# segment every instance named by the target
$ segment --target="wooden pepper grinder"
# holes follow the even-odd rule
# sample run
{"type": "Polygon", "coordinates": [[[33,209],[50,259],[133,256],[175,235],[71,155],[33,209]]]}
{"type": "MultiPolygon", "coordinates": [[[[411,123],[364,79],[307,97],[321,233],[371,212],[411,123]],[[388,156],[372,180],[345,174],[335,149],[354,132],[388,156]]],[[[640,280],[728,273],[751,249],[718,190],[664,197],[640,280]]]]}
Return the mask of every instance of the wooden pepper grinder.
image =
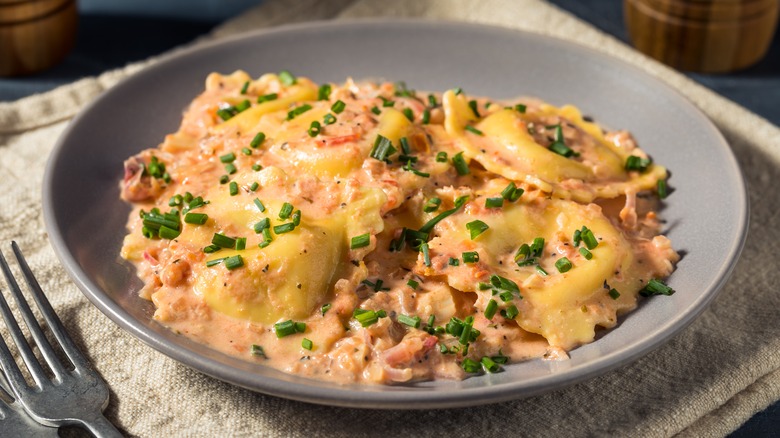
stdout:
{"type": "Polygon", "coordinates": [[[58,63],[67,55],[74,45],[77,23],[76,0],[0,0],[0,76],[12,76],[30,74],[46,69],[58,63]]]}
{"type": "Polygon", "coordinates": [[[748,67],[759,61],[766,53],[770,45],[777,25],[780,0],[624,0],[624,14],[629,35],[635,47],[644,53],[671,66],[682,70],[711,73],[728,72],[748,67]]]}

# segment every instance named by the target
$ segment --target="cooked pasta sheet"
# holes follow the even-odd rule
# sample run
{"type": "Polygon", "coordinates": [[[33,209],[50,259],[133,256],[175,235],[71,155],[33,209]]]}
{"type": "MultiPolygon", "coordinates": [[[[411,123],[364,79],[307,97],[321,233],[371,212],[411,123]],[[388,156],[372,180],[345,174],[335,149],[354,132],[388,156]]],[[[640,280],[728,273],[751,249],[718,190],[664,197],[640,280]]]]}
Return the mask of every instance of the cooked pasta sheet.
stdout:
{"type": "Polygon", "coordinates": [[[453,89],[440,93],[419,93],[400,83],[353,82],[319,85],[286,72],[253,78],[241,70],[230,75],[210,74],[204,91],[187,107],[180,128],[155,147],[126,160],[121,197],[134,206],[121,256],[134,263],[145,285],[139,295],[156,305],[155,319],[178,333],[235,356],[297,374],[339,382],[392,383],[431,379],[461,379],[531,358],[566,360],[568,351],[593,340],[599,328],[614,328],[620,315],[637,307],[638,295],[668,295],[675,292],[662,282],[673,270],[678,257],[667,238],[659,234],[658,203],[667,193],[665,168],[653,162],[626,131],[606,132],[571,106],[556,107],[534,99],[500,101],[468,95],[467,90],[453,89]]]}

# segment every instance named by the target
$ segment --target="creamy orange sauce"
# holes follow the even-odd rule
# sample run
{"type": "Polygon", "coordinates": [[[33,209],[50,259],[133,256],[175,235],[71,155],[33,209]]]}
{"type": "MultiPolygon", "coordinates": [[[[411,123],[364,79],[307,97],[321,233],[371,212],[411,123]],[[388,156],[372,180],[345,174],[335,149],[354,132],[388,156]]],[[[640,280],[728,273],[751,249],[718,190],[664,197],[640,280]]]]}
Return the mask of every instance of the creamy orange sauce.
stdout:
{"type": "Polygon", "coordinates": [[[593,340],[597,329],[615,327],[618,315],[636,308],[639,291],[671,274],[678,256],[667,239],[659,234],[656,185],[667,178],[666,169],[650,162],[627,131],[605,132],[570,106],[557,108],[533,99],[505,102],[468,96],[465,92],[419,93],[391,83],[346,83],[323,88],[306,79],[268,74],[256,79],[240,71],[227,76],[210,74],[204,92],[189,105],[179,129],[157,146],[127,160],[121,196],[134,205],[121,255],[135,264],[145,285],[139,296],[156,304],[155,319],[177,332],[229,354],[294,373],[337,382],[392,383],[434,379],[458,379],[530,358],[566,359],[566,351],[593,340]],[[627,161],[641,166],[627,170],[627,161]]]}

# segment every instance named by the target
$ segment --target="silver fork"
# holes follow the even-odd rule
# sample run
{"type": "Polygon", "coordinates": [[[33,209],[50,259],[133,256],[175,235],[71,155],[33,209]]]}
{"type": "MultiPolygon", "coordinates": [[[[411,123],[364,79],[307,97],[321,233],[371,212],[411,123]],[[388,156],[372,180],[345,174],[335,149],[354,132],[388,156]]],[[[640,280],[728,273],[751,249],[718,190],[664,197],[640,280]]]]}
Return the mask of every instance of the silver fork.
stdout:
{"type": "Polygon", "coordinates": [[[0,293],[0,311],[10,334],[35,384],[30,387],[12,356],[4,339],[0,338],[0,363],[16,398],[32,418],[43,424],[52,426],[73,425],[84,427],[98,437],[122,436],[119,432],[102,414],[109,401],[108,387],[73,343],[38,284],[16,243],[12,242],[12,248],[33,297],[51,332],[72,365],[73,369],[62,364],[34,316],[1,251],[0,266],[18,305],[19,310],[43,358],[54,375],[53,380],[48,377],[29,346],[2,293],[0,293]]]}

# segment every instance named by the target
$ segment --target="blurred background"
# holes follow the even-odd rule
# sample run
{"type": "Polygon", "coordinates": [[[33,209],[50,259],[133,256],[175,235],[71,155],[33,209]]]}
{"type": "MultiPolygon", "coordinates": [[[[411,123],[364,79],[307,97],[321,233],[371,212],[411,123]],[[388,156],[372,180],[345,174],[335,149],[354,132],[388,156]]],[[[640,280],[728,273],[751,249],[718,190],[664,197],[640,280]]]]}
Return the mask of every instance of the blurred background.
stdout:
{"type": "MultiPolygon", "coordinates": [[[[11,101],[65,84],[159,54],[203,36],[220,23],[258,4],[264,0],[78,0],[0,0],[0,101],[11,101]],[[48,58],[52,65],[33,74],[36,64],[45,65],[48,58]],[[28,73],[11,75],[20,64],[28,73]]],[[[634,44],[653,56],[684,70],[689,77],[780,126],[780,37],[775,30],[779,0],[547,0],[628,44],[634,44]],[[703,23],[718,19],[710,39],[700,31],[703,23]],[[721,71],[717,73],[694,72],[690,70],[721,71]],[[696,55],[708,51],[708,58],[696,55]],[[627,21],[625,11],[632,11],[627,21]]],[[[738,438],[780,436],[780,402],[757,415],[731,436],[738,438]]]]}

